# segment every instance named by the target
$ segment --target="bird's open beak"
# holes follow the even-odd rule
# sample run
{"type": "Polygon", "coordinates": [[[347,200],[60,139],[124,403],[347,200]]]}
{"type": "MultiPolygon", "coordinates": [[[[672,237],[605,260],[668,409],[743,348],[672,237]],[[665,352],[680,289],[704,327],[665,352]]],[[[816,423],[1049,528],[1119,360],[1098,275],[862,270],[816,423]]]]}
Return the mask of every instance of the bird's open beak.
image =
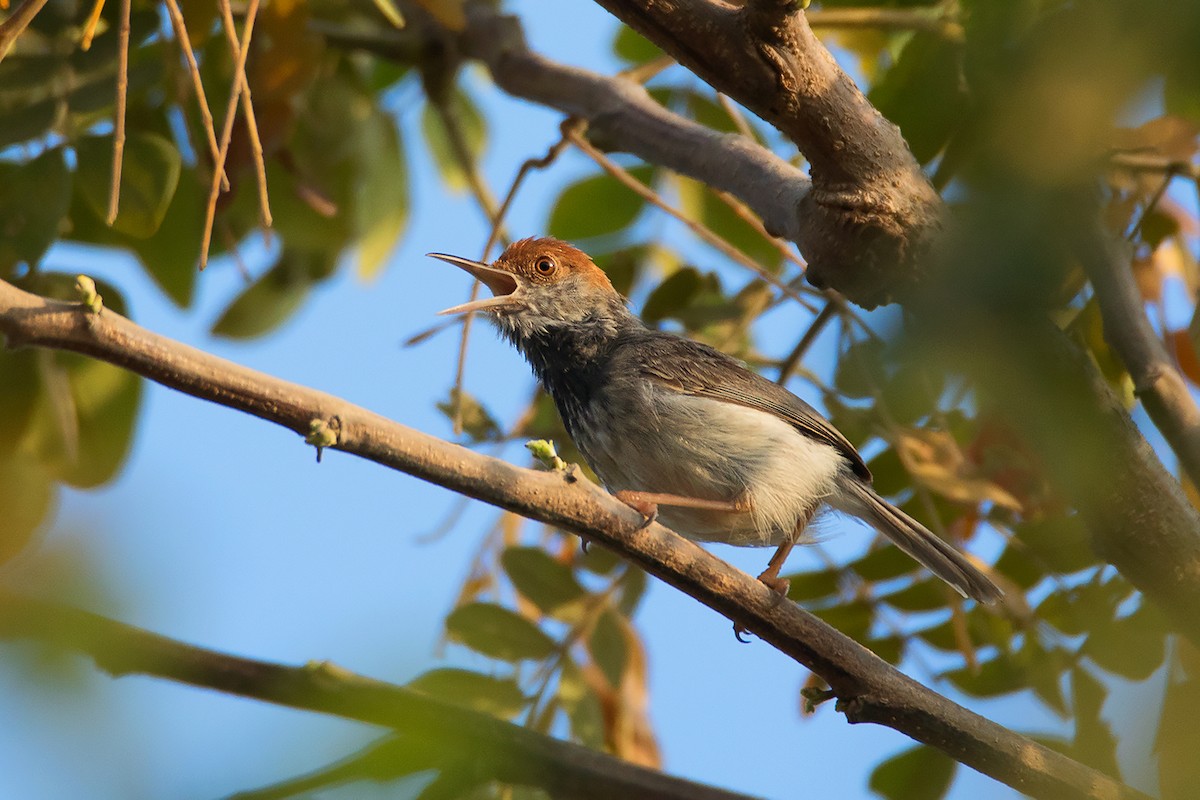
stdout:
{"type": "Polygon", "coordinates": [[[495,268],[481,262],[452,255],[428,252],[427,256],[458,266],[482,282],[490,289],[494,296],[466,303],[442,310],[437,314],[442,315],[458,314],[486,310],[491,310],[514,306],[517,302],[516,294],[518,287],[518,283],[514,275],[507,271],[495,268]]]}

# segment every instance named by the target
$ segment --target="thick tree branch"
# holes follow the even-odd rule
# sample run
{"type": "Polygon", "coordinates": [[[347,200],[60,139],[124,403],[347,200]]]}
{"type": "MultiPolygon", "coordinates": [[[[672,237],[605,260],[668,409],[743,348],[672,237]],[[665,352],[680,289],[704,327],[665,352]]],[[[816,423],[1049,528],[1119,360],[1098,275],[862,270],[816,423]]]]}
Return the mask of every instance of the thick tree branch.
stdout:
{"type": "Polygon", "coordinates": [[[719,91],[737,100],[788,136],[810,162],[813,188],[797,209],[801,235],[791,236],[809,262],[809,282],[838,291],[867,308],[891,300],[901,287],[914,284],[919,277],[919,258],[940,226],[941,204],[897,129],[876,110],[816,38],[797,2],[790,0],[750,0],[740,7],[717,0],[596,0],[600,5],[643,34],[719,91]]]}
{"type": "Polygon", "coordinates": [[[633,154],[737,196],[755,211],[774,234],[797,240],[803,233],[796,211],[812,186],[803,172],[742,136],[718,132],[664,109],[638,83],[625,79],[608,77],[551,61],[527,49],[517,18],[498,15],[483,4],[471,4],[470,24],[460,43],[465,55],[485,62],[499,86],[509,94],[548,106],[589,121],[589,130],[609,146],[633,154]]]}
{"type": "Polygon", "coordinates": [[[582,800],[607,800],[614,797],[653,798],[659,800],[747,800],[746,796],[674,777],[423,695],[413,690],[359,676],[325,662],[293,667],[234,656],[190,645],[78,609],[0,592],[0,637],[37,639],[87,654],[103,670],[116,677],[132,674],[145,674],[300,709],[315,711],[396,729],[405,735],[399,752],[410,762],[410,772],[456,766],[468,756],[473,777],[544,788],[552,797],[582,800]]]}
{"type": "Polygon", "coordinates": [[[1102,774],[973,713],[900,673],[873,653],[693,543],[656,524],[643,528],[641,516],[596,486],[567,472],[539,472],[522,469],[411,429],[329,395],[273,378],[154,334],[105,309],[96,315],[81,305],[45,300],[0,281],[0,328],[11,346],[31,345],[75,351],[113,363],[180,391],[247,412],[305,435],[318,420],[335,439],[328,445],[576,534],[611,549],[742,626],[824,678],[839,699],[839,706],[851,722],[872,721],[892,727],[1030,795],[1049,798],[1096,797],[1131,798],[1143,795],[1102,774]]]}
{"type": "Polygon", "coordinates": [[[1131,252],[1123,252],[1117,242],[1097,225],[1079,242],[1079,256],[1095,290],[1104,323],[1105,338],[1116,352],[1133,379],[1135,390],[1155,424],[1167,440],[1194,484],[1200,485],[1200,412],[1184,378],[1151,325],[1131,270],[1131,252]]]}

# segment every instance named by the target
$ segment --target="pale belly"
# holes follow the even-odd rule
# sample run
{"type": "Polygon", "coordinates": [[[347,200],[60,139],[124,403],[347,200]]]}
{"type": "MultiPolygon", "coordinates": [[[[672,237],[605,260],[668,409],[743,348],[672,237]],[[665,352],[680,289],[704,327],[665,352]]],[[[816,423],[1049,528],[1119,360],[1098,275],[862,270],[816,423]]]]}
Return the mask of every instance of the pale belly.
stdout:
{"type": "Polygon", "coordinates": [[[794,532],[832,492],[846,461],[834,448],[803,435],[785,421],[768,413],[726,402],[657,390],[650,398],[614,397],[611,393],[596,399],[585,413],[606,415],[602,425],[593,418],[577,426],[575,440],[593,469],[611,491],[630,490],[670,494],[706,500],[749,500],[749,512],[726,512],[659,505],[659,521],[688,538],[747,546],[776,545],[794,532]],[[652,409],[652,413],[634,413],[634,408],[652,409]]]}

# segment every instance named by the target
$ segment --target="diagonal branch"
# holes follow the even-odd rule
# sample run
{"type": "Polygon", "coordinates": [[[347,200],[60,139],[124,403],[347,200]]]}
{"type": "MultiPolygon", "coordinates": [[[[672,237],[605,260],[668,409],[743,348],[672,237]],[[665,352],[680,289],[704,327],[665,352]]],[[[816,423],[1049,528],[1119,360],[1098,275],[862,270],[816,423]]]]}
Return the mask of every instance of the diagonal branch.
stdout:
{"type": "Polygon", "coordinates": [[[609,549],[736,622],[822,677],[839,699],[838,705],[850,722],[873,722],[891,727],[1028,794],[1045,798],[1144,797],[1140,792],[969,711],[912,680],[856,642],[693,543],[655,523],[645,528],[641,516],[593,484],[579,480],[573,470],[542,472],[523,469],[414,430],[332,396],[259,373],[150,332],[106,309],[92,314],[83,305],[43,299],[0,280],[0,328],[11,346],[31,345],[78,352],[116,364],[174,389],[246,412],[303,434],[319,429],[329,437],[322,445],[350,453],[584,537],[609,549]]]}
{"type": "Polygon", "coordinates": [[[794,240],[802,234],[796,209],[812,185],[802,171],[739,135],[718,132],[664,109],[635,80],[605,76],[552,61],[528,50],[517,19],[499,15],[484,4],[471,4],[468,28],[460,43],[465,55],[485,62],[498,85],[506,92],[586,120],[590,131],[610,146],[681,173],[739,197],[759,215],[772,233],[794,240]]]}
{"type": "Polygon", "coordinates": [[[1182,375],[1151,325],[1130,268],[1130,253],[1121,251],[1117,242],[1097,225],[1078,242],[1079,257],[1093,285],[1104,322],[1105,337],[1118,355],[1133,379],[1135,390],[1157,428],[1162,432],[1193,483],[1200,486],[1200,411],[1182,375]]]}
{"type": "Polygon", "coordinates": [[[749,800],[743,795],[677,778],[429,697],[411,689],[362,677],[323,661],[295,667],[239,657],[190,645],[78,609],[0,592],[0,637],[33,638],[87,654],[103,670],[114,676],[144,674],[300,709],[320,712],[396,729],[404,734],[403,755],[418,761],[411,771],[452,767],[466,755],[479,778],[541,787],[554,796],[582,800],[605,800],[616,796],[665,800],[749,800]]]}

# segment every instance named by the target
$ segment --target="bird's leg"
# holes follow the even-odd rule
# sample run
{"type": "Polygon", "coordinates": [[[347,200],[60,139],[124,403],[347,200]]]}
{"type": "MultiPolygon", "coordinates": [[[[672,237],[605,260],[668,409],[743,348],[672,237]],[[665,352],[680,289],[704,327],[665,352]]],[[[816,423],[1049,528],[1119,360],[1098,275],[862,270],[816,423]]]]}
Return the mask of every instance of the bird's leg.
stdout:
{"type": "Polygon", "coordinates": [[[786,595],[790,585],[790,581],[780,577],[779,573],[796,544],[800,541],[803,532],[814,515],[816,510],[816,505],[799,519],[793,533],[780,544],[769,561],[766,569],[758,575],[758,580],[779,594],[786,595]]]}
{"type": "Polygon", "coordinates": [[[704,499],[664,493],[659,493],[630,490],[619,490],[614,496],[644,516],[645,520],[642,527],[648,526],[657,519],[659,505],[738,513],[745,513],[751,509],[747,498],[726,501],[704,499]]]}
{"type": "MultiPolygon", "coordinates": [[[[779,573],[794,547],[800,540],[804,530],[814,515],[818,506],[814,506],[799,519],[793,533],[780,544],[769,561],[766,569],[758,575],[758,580],[778,594],[780,598],[785,597],[790,586],[790,580],[780,577],[779,573]]],[[[745,644],[748,640],[742,638],[742,634],[746,633],[747,629],[740,624],[735,622],[733,627],[736,639],[745,644]]]]}

